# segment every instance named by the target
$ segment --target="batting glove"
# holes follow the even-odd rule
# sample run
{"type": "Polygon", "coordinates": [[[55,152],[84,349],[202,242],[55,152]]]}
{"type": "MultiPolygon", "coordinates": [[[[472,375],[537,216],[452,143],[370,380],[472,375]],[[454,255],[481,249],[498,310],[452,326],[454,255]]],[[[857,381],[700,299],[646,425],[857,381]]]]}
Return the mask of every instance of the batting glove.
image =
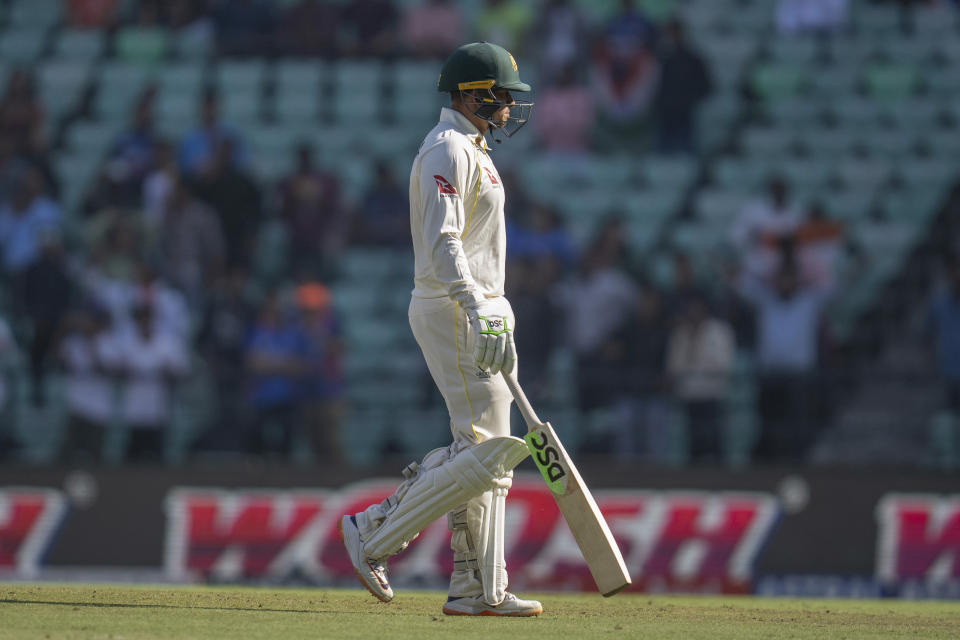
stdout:
{"type": "Polygon", "coordinates": [[[475,337],[474,360],[477,366],[493,375],[502,371],[506,373],[512,372],[516,359],[516,353],[513,336],[513,331],[509,328],[507,318],[500,315],[485,315],[480,309],[468,313],[475,337]]]}

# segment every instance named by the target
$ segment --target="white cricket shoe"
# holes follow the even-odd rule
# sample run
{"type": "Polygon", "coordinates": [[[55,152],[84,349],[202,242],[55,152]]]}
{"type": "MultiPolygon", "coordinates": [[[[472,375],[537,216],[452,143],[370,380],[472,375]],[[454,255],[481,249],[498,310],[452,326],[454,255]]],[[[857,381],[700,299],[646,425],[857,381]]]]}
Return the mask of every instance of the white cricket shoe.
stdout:
{"type": "Polygon", "coordinates": [[[371,594],[383,602],[389,602],[394,595],[387,578],[387,570],[386,565],[374,559],[365,557],[363,550],[363,545],[354,516],[345,514],[337,524],[341,539],[347,550],[358,578],[371,594]]]}
{"type": "Polygon", "coordinates": [[[447,615],[479,616],[527,617],[540,615],[542,611],[542,606],[540,602],[533,600],[521,600],[511,593],[507,593],[503,602],[496,606],[490,606],[483,601],[482,596],[455,598],[448,599],[443,608],[443,613],[447,615]]]}

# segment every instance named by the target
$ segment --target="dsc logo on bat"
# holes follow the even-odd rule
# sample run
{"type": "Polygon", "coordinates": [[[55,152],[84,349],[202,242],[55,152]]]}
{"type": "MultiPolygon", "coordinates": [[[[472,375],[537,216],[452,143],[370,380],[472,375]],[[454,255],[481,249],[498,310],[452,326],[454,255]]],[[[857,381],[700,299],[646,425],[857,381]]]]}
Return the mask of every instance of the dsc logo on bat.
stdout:
{"type": "Polygon", "coordinates": [[[567,476],[567,471],[562,463],[562,457],[558,448],[550,443],[548,433],[543,429],[535,431],[530,431],[524,437],[531,451],[532,457],[544,478],[551,491],[558,494],[562,494],[567,490],[563,479],[567,476]]]}

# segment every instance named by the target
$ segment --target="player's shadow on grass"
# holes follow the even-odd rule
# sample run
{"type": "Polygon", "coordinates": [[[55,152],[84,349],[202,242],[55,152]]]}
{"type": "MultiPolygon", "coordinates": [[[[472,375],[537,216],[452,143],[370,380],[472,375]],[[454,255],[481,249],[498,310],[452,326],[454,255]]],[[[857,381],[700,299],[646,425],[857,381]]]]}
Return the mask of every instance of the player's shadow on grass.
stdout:
{"type": "Polygon", "coordinates": [[[280,609],[257,607],[223,607],[158,604],[108,603],[74,602],[29,600],[7,599],[0,599],[0,604],[25,604],[54,605],[78,607],[113,608],[156,608],[222,611],[267,612],[284,613],[299,613],[303,614],[320,613],[337,613],[342,611],[336,610],[322,610],[280,609]]]}

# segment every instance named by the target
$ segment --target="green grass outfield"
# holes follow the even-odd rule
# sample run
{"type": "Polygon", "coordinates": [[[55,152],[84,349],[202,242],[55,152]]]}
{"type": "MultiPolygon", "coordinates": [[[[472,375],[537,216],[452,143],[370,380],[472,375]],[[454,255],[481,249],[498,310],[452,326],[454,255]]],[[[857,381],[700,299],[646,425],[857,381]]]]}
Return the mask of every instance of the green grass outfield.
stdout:
{"type": "Polygon", "coordinates": [[[367,640],[390,640],[394,638],[497,639],[576,640],[580,638],[733,639],[809,638],[813,639],[960,638],[960,604],[944,602],[784,599],[741,597],[678,597],[623,594],[607,599],[595,594],[540,594],[545,613],[538,618],[516,619],[446,617],[439,612],[446,594],[435,592],[400,592],[392,603],[382,605],[362,590],[289,589],[22,584],[0,584],[0,640],[11,639],[179,639],[291,640],[295,639],[360,638],[367,640]]]}

